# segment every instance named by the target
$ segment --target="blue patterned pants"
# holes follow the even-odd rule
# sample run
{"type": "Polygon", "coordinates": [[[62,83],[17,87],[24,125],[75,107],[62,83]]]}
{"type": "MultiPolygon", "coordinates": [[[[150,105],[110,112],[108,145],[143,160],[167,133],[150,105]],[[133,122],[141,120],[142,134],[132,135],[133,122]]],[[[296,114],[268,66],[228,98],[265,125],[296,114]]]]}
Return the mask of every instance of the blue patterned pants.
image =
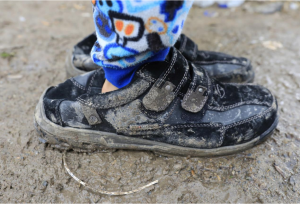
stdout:
{"type": "Polygon", "coordinates": [[[192,0],[177,1],[161,0],[113,0],[109,1],[103,0],[92,0],[94,21],[96,30],[97,40],[92,50],[91,55],[94,62],[104,68],[107,80],[117,87],[121,88],[129,84],[134,75],[136,70],[144,63],[151,61],[155,61],[164,60],[169,50],[176,42],[182,30],[185,20],[193,2],[192,0]]]}

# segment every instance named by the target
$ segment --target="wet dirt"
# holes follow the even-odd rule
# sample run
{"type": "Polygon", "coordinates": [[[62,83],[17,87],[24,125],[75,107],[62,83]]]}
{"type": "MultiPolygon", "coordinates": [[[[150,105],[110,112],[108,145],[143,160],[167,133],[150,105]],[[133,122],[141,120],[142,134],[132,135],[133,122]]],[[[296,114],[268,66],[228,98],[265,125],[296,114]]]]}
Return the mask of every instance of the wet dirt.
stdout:
{"type": "Polygon", "coordinates": [[[73,180],[65,171],[62,164],[62,153],[40,142],[33,126],[33,112],[40,95],[48,86],[57,84],[65,80],[64,62],[67,53],[74,43],[93,31],[93,25],[90,2],[65,2],[0,2],[0,133],[0,202],[86,202],[90,203],[103,202],[276,202],[300,202],[300,160],[300,129],[299,125],[300,115],[300,42],[299,11],[284,11],[269,15],[248,13],[241,8],[224,10],[216,8],[202,9],[193,7],[185,24],[184,32],[198,43],[200,49],[218,51],[251,58],[256,74],[255,82],[263,85],[270,89],[278,98],[280,117],[280,122],[273,136],[264,143],[250,150],[235,155],[215,158],[196,158],[156,155],[150,152],[119,151],[108,153],[81,153],[69,152],[67,156],[68,165],[77,176],[92,186],[104,190],[130,190],[159,178],[159,183],[136,194],[115,197],[96,194],[88,191],[73,180]],[[205,10],[219,13],[212,18],[204,16],[205,10]]]}

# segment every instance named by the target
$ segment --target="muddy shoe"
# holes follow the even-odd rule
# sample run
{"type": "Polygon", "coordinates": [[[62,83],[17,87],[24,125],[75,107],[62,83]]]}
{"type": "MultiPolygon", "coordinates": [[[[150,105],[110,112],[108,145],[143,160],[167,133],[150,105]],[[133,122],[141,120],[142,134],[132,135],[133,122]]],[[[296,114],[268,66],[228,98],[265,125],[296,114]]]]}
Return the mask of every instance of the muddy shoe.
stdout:
{"type": "Polygon", "coordinates": [[[58,148],[91,151],[99,149],[117,149],[146,150],[168,154],[198,156],[217,156],[235,153],[252,147],[260,143],[270,136],[277,124],[277,105],[274,96],[266,89],[258,85],[224,84],[210,78],[205,70],[200,67],[196,68],[193,64],[187,61],[180,52],[173,47],[165,61],[149,63],[139,70],[130,85],[115,91],[101,94],[101,88],[105,80],[103,70],[99,69],[70,79],[58,86],[49,88],[41,97],[36,108],[35,117],[35,123],[42,141],[47,142],[58,148]]]}
{"type": "MultiPolygon", "coordinates": [[[[254,78],[254,72],[251,65],[249,59],[236,57],[222,53],[217,52],[205,51],[199,51],[196,43],[184,35],[182,33],[180,37],[174,46],[184,55],[186,59],[193,62],[197,66],[201,66],[206,69],[209,75],[224,83],[249,83],[253,82],[254,78]]],[[[97,38],[95,34],[91,34],[81,41],[76,45],[71,53],[67,56],[66,65],[67,77],[73,77],[82,74],[86,72],[101,68],[92,62],[90,55],[91,50],[97,38]]]]}

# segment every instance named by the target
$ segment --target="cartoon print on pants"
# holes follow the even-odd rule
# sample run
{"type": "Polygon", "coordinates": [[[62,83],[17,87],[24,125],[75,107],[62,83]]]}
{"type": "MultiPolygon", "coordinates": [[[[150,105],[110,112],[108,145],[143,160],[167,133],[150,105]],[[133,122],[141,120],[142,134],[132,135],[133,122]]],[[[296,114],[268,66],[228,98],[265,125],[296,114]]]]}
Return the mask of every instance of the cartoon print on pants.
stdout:
{"type": "Polygon", "coordinates": [[[166,48],[174,45],[179,36],[183,26],[184,21],[192,4],[192,1],[147,0],[91,0],[93,5],[94,17],[98,42],[94,46],[91,55],[96,64],[105,67],[120,69],[136,65],[156,55],[157,52],[166,48]]]}
{"type": "Polygon", "coordinates": [[[156,17],[151,17],[147,20],[146,27],[147,31],[150,33],[155,32],[161,35],[166,33],[168,29],[167,24],[162,20],[156,17]]]}
{"type": "Polygon", "coordinates": [[[112,24],[113,30],[117,35],[117,39],[116,42],[122,46],[126,46],[127,42],[130,41],[137,41],[143,37],[144,31],[145,29],[143,20],[141,18],[119,13],[113,11],[109,11],[109,16],[111,20],[112,24]]]}
{"type": "Polygon", "coordinates": [[[106,41],[110,41],[115,37],[115,33],[113,31],[111,23],[108,14],[109,10],[110,11],[122,12],[123,8],[122,2],[120,1],[97,0],[93,0],[92,3],[94,6],[94,17],[96,26],[96,30],[99,35],[97,36],[99,37],[106,41]]]}
{"type": "MultiPolygon", "coordinates": [[[[100,10],[108,19],[108,15],[109,11],[113,11],[117,12],[122,13],[123,9],[123,6],[122,1],[118,0],[97,0],[96,2],[96,6],[98,10],[100,10]]],[[[128,0],[124,1],[125,2],[128,0]]]]}
{"type": "Polygon", "coordinates": [[[94,12],[95,23],[96,25],[96,30],[99,34],[98,36],[107,41],[113,40],[112,39],[115,35],[112,29],[112,27],[111,23],[109,19],[105,17],[105,15],[99,11],[98,12],[94,12]]]}
{"type": "Polygon", "coordinates": [[[155,32],[153,33],[147,34],[147,36],[146,36],[149,49],[152,51],[158,51],[163,49],[166,47],[163,44],[159,34],[155,32]]]}
{"type": "Polygon", "coordinates": [[[184,1],[170,1],[166,0],[162,5],[161,3],[161,9],[160,11],[161,13],[166,15],[165,20],[165,22],[168,22],[173,21],[178,11],[183,7],[184,1]]]}

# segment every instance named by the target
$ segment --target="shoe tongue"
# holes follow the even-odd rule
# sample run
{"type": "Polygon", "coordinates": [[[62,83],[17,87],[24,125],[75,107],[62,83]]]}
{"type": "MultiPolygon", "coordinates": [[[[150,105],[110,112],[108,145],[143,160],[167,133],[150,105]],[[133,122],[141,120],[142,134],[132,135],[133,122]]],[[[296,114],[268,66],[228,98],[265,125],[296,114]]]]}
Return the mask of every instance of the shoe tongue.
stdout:
{"type": "Polygon", "coordinates": [[[96,94],[101,93],[102,87],[105,80],[105,75],[103,69],[97,69],[97,70],[85,73],[86,74],[79,75],[75,77],[71,78],[71,79],[77,86],[82,87],[80,88],[86,90],[90,93],[88,94],[96,94]]]}
{"type": "Polygon", "coordinates": [[[176,43],[175,46],[184,56],[186,59],[193,62],[195,59],[196,61],[197,55],[198,47],[196,43],[194,42],[189,38],[186,35],[182,34],[181,33],[180,37],[176,43]]]}

